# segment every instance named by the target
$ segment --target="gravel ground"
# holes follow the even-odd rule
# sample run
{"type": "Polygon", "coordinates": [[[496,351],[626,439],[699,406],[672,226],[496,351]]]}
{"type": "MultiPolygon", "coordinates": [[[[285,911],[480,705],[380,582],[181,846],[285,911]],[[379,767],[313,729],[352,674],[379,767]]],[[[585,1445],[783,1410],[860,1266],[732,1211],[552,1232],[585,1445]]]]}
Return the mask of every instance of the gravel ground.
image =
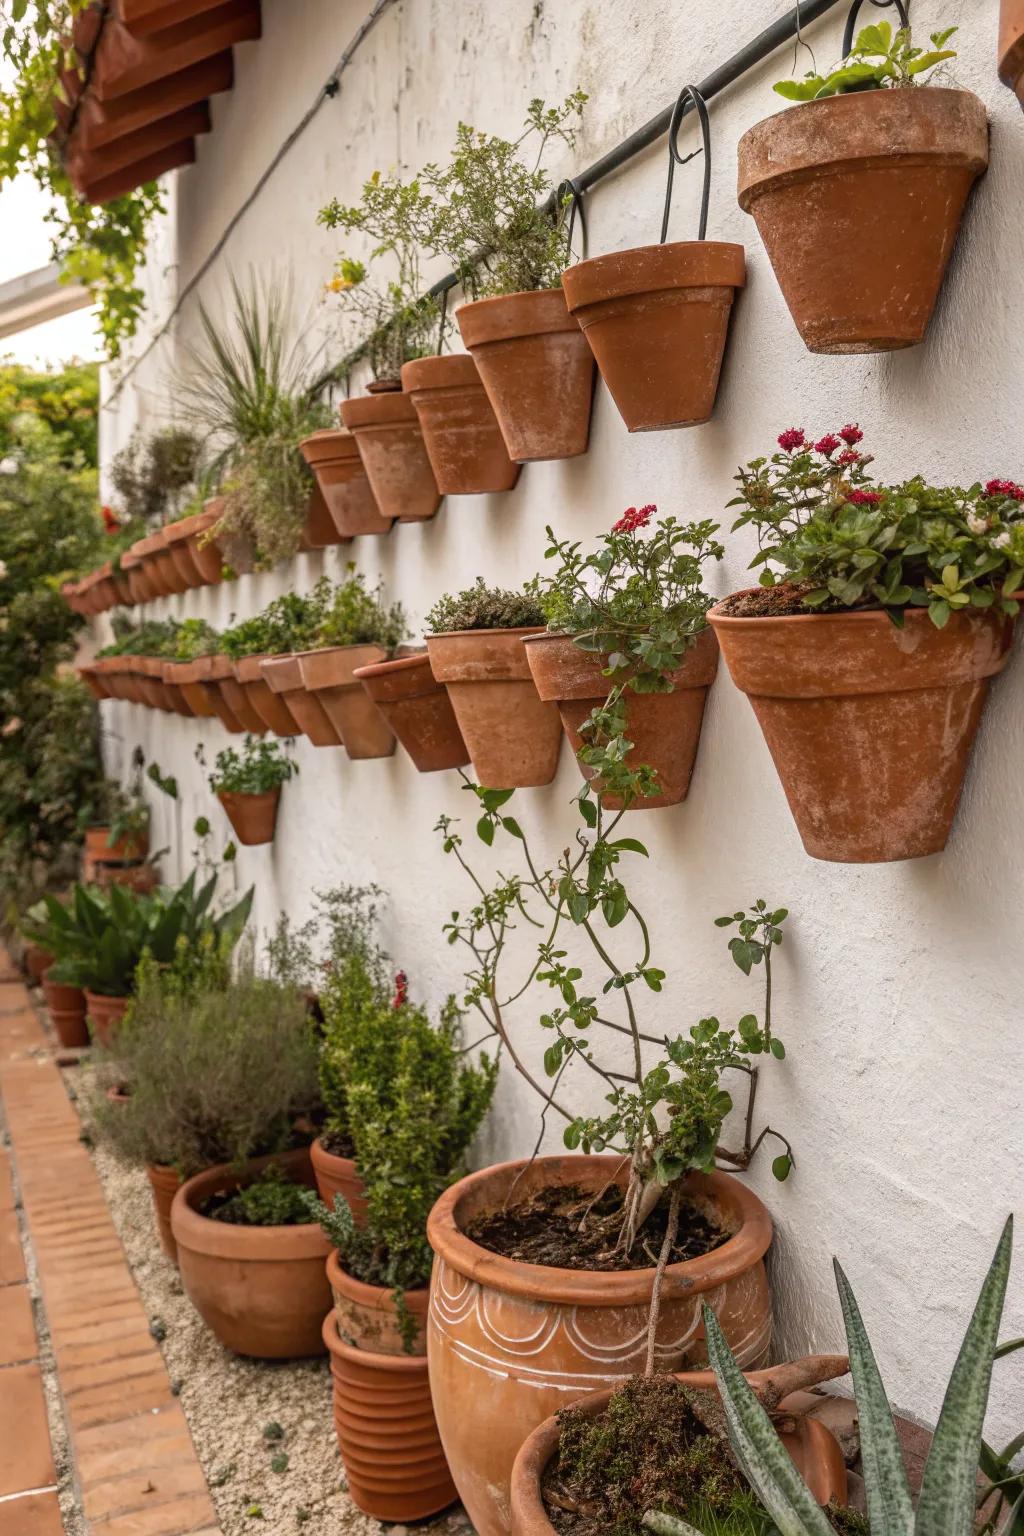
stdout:
{"type": "MultiPolygon", "coordinates": [[[[149,1186],[143,1172],[127,1169],[98,1146],[92,1153],[118,1231],[152,1325],[158,1335],[172,1382],[178,1384],[181,1402],[217,1508],[223,1536],[376,1536],[385,1528],[356,1509],[345,1491],[345,1479],[332,1423],[330,1373],[326,1359],[293,1363],[251,1362],[226,1351],[198,1317],[183,1292],[177,1271],[163,1256],[155,1236],[149,1186]]],[[[432,1521],[418,1523],[412,1530],[425,1536],[466,1536],[473,1529],[459,1507],[432,1521]]],[[[90,1069],[78,1066],[65,1074],[82,1108],[90,1069]]],[[[404,1526],[387,1526],[390,1536],[403,1536],[404,1526]]]]}

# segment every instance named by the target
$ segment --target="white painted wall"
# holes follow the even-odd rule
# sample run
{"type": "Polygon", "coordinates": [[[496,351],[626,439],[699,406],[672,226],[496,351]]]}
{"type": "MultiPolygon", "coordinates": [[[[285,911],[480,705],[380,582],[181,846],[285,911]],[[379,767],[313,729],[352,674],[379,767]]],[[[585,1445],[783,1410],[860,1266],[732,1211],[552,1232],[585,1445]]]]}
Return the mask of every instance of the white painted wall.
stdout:
{"type": "MultiPolygon", "coordinates": [[[[711,1012],[730,1022],[760,1000],[730,961],[712,918],[762,894],[794,914],[778,968],[778,1026],[791,1054],[766,1076],[760,1108],[793,1139],[799,1165],[786,1187],[775,1186],[766,1161],[750,1175],[777,1221],[772,1263],[779,1352],[836,1346],[842,1336],[829,1259],[840,1254],[857,1290],[896,1403],[932,1421],[1003,1217],[1021,1198],[1024,1163],[1019,1062],[1024,981],[1020,831],[1024,817],[1024,669],[1019,655],[993,690],[952,841],[944,855],[915,863],[856,868],[814,863],[804,855],[752,711],[723,668],[710,700],[692,793],[683,807],[635,816],[653,855],[638,884],[671,985],[644,1022],[674,1031],[711,1012]]],[[[403,601],[417,624],[437,595],[483,574],[510,584],[538,569],[546,522],[580,539],[607,527],[627,504],[651,501],[681,517],[722,515],[736,464],[766,450],[788,424],[817,432],[859,419],[884,477],[923,472],[935,481],[1024,474],[1022,459],[1024,118],[995,75],[997,0],[915,0],[920,24],[963,23],[956,79],[986,99],[992,120],[992,167],[972,202],[946,291],[925,347],[888,357],[813,358],[796,335],[751,222],[735,204],[735,147],[742,130],[779,106],[770,82],[792,72],[788,50],[712,105],[716,157],[710,234],[747,244],[750,286],[738,305],[716,418],[693,431],[629,437],[606,393],[598,393],[589,456],[571,463],[530,465],[507,497],[449,499],[434,521],[226,586],[151,605],[155,613],[197,614],[221,626],[351,560],[403,601]]],[[[531,94],[554,99],[580,84],[591,94],[583,139],[567,171],[590,162],[784,10],[783,0],[637,0],[616,7],[599,0],[397,0],[361,48],[341,87],[245,217],[200,292],[217,307],[228,268],[293,269],[298,296],[313,309],[311,332],[331,343],[331,311],[317,302],[337,249],[314,215],[332,194],[352,199],[374,168],[411,170],[446,151],[458,118],[511,133],[531,94]]],[[[286,788],[276,844],[240,854],[238,879],[257,883],[257,920],[266,928],[282,907],[301,920],[314,890],[345,880],[376,880],[389,891],[388,936],[416,991],[436,1001],[460,983],[439,925],[466,892],[431,831],[439,812],[466,812],[456,776],[418,776],[405,757],[360,764],[300,742],[301,778],[286,788]]],[[[177,182],[174,210],[146,276],[164,314],[168,295],[198,266],[355,31],[366,0],[266,0],[264,41],[238,50],[236,90],[214,102],[215,130],[177,182]]],[[[105,704],[112,767],[137,743],[182,785],[169,870],[187,867],[193,817],[219,812],[191,755],[202,739],[210,759],[222,742],[221,727],[105,704]]],[[[662,144],[590,196],[591,254],[657,237],[665,158],[662,144]]],[[[103,413],[107,458],[138,422],[150,428],[173,415],[175,346],[196,331],[194,301],[103,413]]],[[[570,835],[577,774],[567,751],[553,787],[520,793],[519,817],[552,859],[570,835]]],[[[527,1153],[537,1133],[537,1103],[508,1071],[480,1155],[488,1159],[527,1153]]],[[[998,1367],[989,1427],[996,1436],[1020,1429],[1024,1360],[998,1367]]],[[[673,233],[695,231],[700,162],[680,175],[673,233]]],[[[745,583],[750,542],[736,535],[714,583],[722,595],[745,583]]],[[[844,8],[808,31],[822,65],[838,56],[844,8]]],[[[1018,1256],[1003,1336],[1024,1334],[1024,1252],[1018,1256]]],[[[537,1061],[546,1039],[532,1022],[541,999],[515,1014],[522,1050],[537,1061]]]]}

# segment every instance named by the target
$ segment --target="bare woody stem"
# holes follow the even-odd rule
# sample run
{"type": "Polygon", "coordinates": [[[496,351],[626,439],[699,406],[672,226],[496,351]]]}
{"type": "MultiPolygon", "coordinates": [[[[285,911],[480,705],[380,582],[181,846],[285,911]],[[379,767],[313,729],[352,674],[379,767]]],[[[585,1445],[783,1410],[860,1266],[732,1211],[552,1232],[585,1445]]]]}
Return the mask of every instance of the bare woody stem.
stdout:
{"type": "Polygon", "coordinates": [[[677,1236],[681,1195],[681,1182],[677,1180],[672,1187],[666,1230],[653,1280],[649,1315],[645,1375],[649,1378],[654,1375],[657,1329],[660,1316],[661,1293],[666,1269],[677,1236]]]}

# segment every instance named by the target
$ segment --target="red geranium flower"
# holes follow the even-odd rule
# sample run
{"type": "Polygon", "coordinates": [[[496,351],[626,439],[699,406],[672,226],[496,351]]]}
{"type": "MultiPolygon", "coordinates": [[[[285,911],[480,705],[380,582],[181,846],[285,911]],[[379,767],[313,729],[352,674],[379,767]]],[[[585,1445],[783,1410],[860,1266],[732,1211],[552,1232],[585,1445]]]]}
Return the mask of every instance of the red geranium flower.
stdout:
{"type": "Polygon", "coordinates": [[[119,531],[121,527],[121,523],[116,517],[110,507],[106,505],[102,505],[100,510],[106,534],[113,534],[119,531]]]}
{"type": "Polygon", "coordinates": [[[648,525],[652,515],[658,510],[655,504],[648,504],[638,509],[634,507],[627,508],[620,519],[613,524],[611,532],[620,533],[630,533],[648,525]]]}
{"type": "Polygon", "coordinates": [[[849,448],[839,454],[836,460],[837,465],[844,467],[848,467],[860,463],[861,456],[855,449],[849,448]]]}
{"type": "Polygon", "coordinates": [[[840,439],[833,434],[829,433],[823,437],[814,444],[815,451],[828,456],[840,446],[840,439]]]}
{"type": "Polygon", "coordinates": [[[882,496],[880,492],[869,491],[855,488],[847,497],[848,502],[855,505],[876,506],[882,502],[882,496]]]}
{"type": "Polygon", "coordinates": [[[1009,480],[993,479],[986,483],[985,488],[986,495],[992,497],[999,496],[1013,499],[1019,502],[1024,501],[1024,488],[1009,480]]]}
{"type": "Polygon", "coordinates": [[[408,995],[408,985],[406,972],[399,970],[395,976],[395,993],[392,1002],[392,1007],[395,1011],[400,1008],[406,1003],[408,995]]]}
{"type": "Polygon", "coordinates": [[[864,434],[857,424],[848,424],[839,430],[839,436],[849,447],[853,447],[857,444],[862,441],[864,434]]]}
{"type": "Polygon", "coordinates": [[[801,429],[793,428],[786,430],[780,434],[777,440],[780,447],[788,453],[804,446],[806,442],[805,432],[801,429]]]}

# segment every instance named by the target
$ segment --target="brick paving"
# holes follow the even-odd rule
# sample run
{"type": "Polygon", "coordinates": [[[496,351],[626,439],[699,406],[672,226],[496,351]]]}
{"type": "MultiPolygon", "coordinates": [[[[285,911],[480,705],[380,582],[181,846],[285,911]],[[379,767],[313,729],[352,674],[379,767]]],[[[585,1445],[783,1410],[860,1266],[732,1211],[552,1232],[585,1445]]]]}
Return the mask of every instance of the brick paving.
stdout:
{"type": "Polygon", "coordinates": [[[174,1394],[87,1150],[79,1141],[79,1122],[26,989],[0,950],[0,1089],[10,1148],[0,1152],[0,1536],[63,1536],[39,1355],[14,1193],[13,1170],[34,1255],[72,1454],[76,1491],[90,1536],[221,1536],[214,1508],[181,1407],[174,1394]]]}

